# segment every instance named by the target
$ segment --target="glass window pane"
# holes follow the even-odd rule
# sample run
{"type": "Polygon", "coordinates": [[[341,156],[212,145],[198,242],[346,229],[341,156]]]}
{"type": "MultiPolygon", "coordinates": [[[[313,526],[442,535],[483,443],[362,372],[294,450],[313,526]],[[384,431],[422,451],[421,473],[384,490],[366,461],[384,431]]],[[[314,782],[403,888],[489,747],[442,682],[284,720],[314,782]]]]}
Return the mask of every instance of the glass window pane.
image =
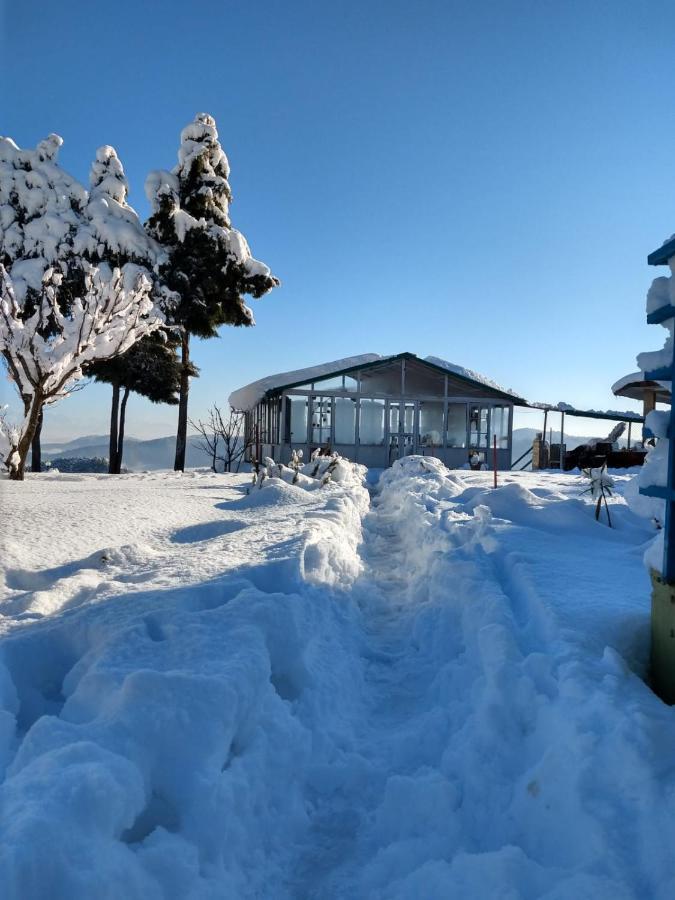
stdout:
{"type": "Polygon", "coordinates": [[[487,448],[488,444],[488,438],[489,408],[472,405],[469,408],[469,442],[471,447],[487,448]]]}
{"type": "Polygon", "coordinates": [[[343,386],[343,375],[337,376],[327,376],[324,378],[315,378],[314,384],[317,389],[340,390],[343,386]]]}
{"type": "Polygon", "coordinates": [[[313,396],[312,401],[311,424],[311,439],[312,443],[321,445],[330,444],[331,440],[332,398],[328,397],[313,396]]]}
{"type": "Polygon", "coordinates": [[[430,446],[437,447],[442,446],[443,420],[444,405],[442,401],[420,401],[420,423],[419,428],[420,442],[421,446],[430,446]]]}
{"type": "Polygon", "coordinates": [[[414,413],[415,411],[414,404],[405,404],[404,409],[404,431],[408,434],[412,434],[414,430],[414,413]]]}
{"type": "Polygon", "coordinates": [[[360,411],[359,438],[360,444],[369,445],[384,445],[385,419],[385,404],[384,400],[374,399],[361,399],[360,411]]]}
{"type": "Polygon", "coordinates": [[[389,430],[390,434],[398,434],[400,425],[400,404],[390,402],[389,407],[389,430]]]}
{"type": "Polygon", "coordinates": [[[357,391],[358,387],[358,381],[353,377],[345,374],[344,379],[344,384],[345,390],[350,391],[357,391]]]}
{"type": "Polygon", "coordinates": [[[466,404],[454,403],[449,403],[448,408],[447,441],[447,447],[465,448],[467,443],[466,404]]]}
{"type": "Polygon", "coordinates": [[[308,402],[306,397],[289,396],[286,402],[286,420],[287,442],[291,444],[303,444],[307,442],[307,418],[308,402]]]}
{"type": "Polygon", "coordinates": [[[510,412],[510,408],[505,406],[503,407],[492,407],[492,434],[496,436],[497,440],[497,446],[500,448],[508,448],[509,418],[510,412]]]}
{"type": "Polygon", "coordinates": [[[355,439],[356,405],[356,400],[350,398],[340,397],[335,397],[335,444],[355,444],[355,439]]]}

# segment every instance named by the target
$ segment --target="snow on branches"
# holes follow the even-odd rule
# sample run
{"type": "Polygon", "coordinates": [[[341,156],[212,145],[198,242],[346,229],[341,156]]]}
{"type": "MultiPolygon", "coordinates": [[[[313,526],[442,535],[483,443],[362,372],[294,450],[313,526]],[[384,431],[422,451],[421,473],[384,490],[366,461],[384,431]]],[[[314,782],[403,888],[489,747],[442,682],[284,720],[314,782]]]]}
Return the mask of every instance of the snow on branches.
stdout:
{"type": "Polygon", "coordinates": [[[589,485],[582,493],[590,493],[592,499],[596,502],[595,515],[596,521],[599,521],[602,503],[604,502],[609,526],[612,527],[609,507],[607,501],[607,497],[611,497],[614,489],[614,482],[607,472],[607,467],[605,463],[601,468],[591,468],[582,470],[582,474],[591,481],[589,485]]]}
{"type": "Polygon", "coordinates": [[[120,269],[87,265],[84,275],[84,292],[73,299],[66,314],[61,310],[58,297],[64,273],[54,268],[45,271],[39,303],[33,313],[28,315],[17,301],[8,272],[0,265],[0,350],[23,401],[25,414],[23,426],[15,433],[15,443],[6,461],[11,474],[18,474],[24,461],[41,408],[67,395],[74,382],[82,377],[82,365],[93,360],[107,359],[122,354],[142,337],[162,326],[164,319],[155,308],[151,296],[152,282],[142,268],[129,264],[120,269]]]}
{"type": "MultiPolygon", "coordinates": [[[[228,180],[230,172],[228,160],[220,144],[214,118],[201,112],[182,131],[177,164],[171,172],[160,170],[151,172],[146,179],[145,191],[152,208],[152,215],[148,223],[148,231],[162,246],[174,248],[171,272],[165,273],[172,288],[180,293],[180,287],[191,288],[190,294],[197,294],[192,304],[208,307],[214,304],[211,296],[200,297],[201,292],[214,291],[220,311],[221,324],[245,325],[254,323],[252,311],[241,299],[242,293],[260,297],[279,284],[267,265],[253,257],[245,237],[231,225],[229,210],[232,194],[228,180]],[[211,260],[213,265],[206,288],[201,284],[200,271],[193,272],[194,258],[211,260]],[[220,270],[220,282],[214,273],[220,270]]],[[[190,320],[190,311],[184,311],[183,318],[190,320]]],[[[184,297],[184,305],[189,305],[189,297],[184,297]]]]}
{"type": "Polygon", "coordinates": [[[260,488],[278,479],[309,491],[322,487],[332,482],[343,482],[355,479],[361,481],[364,469],[336,453],[324,454],[317,450],[313,453],[310,462],[303,464],[303,452],[294,450],[288,466],[267,457],[261,463],[254,459],[252,466],[252,486],[260,488]]]}
{"type": "Polygon", "coordinates": [[[167,258],[158,268],[163,284],[180,298],[171,311],[171,323],[180,327],[182,372],[174,469],[184,470],[187,442],[190,337],[194,335],[204,339],[216,337],[220,326],[251,326],[255,324],[252,311],[245,301],[246,294],[259,299],[280,283],[264,263],[254,259],[244,236],[232,227],[229,212],[232,196],[228,180],[229,164],[219,141],[214,118],[202,112],[182,131],[177,165],[171,172],[159,171],[151,172],[146,181],[146,194],[153,210],[145,229],[162,246],[167,258]]]}
{"type": "Polygon", "coordinates": [[[21,150],[12,140],[0,137],[0,352],[24,405],[24,421],[13,430],[2,429],[11,437],[4,462],[13,478],[22,479],[26,457],[43,406],[66,396],[88,363],[121,355],[140,339],[163,325],[165,318],[155,302],[155,282],[152,270],[159,259],[156,245],[145,233],[136,213],[125,203],[127,187],[122,167],[112,147],[100,148],[92,170],[91,193],[58,165],[56,158],[62,139],[52,134],[34,150],[21,150]]]}

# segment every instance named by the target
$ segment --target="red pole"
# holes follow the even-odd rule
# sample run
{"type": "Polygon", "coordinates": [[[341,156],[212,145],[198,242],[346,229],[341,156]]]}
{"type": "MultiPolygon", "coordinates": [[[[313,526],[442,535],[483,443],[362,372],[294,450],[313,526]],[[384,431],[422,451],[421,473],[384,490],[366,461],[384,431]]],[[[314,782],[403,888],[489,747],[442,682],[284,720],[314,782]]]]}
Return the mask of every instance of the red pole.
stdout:
{"type": "Polygon", "coordinates": [[[494,488],[497,488],[497,440],[496,435],[493,435],[493,458],[494,480],[494,488]]]}

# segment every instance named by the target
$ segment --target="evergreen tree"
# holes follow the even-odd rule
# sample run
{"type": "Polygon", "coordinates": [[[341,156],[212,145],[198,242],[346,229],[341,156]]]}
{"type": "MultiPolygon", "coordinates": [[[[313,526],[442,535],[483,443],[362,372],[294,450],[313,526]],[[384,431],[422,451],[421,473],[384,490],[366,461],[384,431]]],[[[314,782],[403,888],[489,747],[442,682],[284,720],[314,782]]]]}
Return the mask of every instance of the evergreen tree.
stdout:
{"type": "Polygon", "coordinates": [[[229,164],[219,142],[214,118],[201,113],[182,131],[177,165],[171,172],[161,171],[151,172],[146,181],[146,194],[152,206],[152,214],[146,226],[148,232],[161,246],[167,257],[159,270],[162,282],[180,298],[172,313],[172,320],[181,330],[181,376],[175,470],[184,470],[187,437],[190,366],[190,335],[207,338],[217,337],[217,328],[223,325],[250,326],[255,324],[252,313],[243,298],[248,295],[258,298],[279,284],[267,266],[253,258],[243,235],[232,227],[229,216],[229,205],[232,198],[229,183],[229,164]]]}
{"type": "MultiPolygon", "coordinates": [[[[111,384],[113,392],[111,418],[108,472],[119,475],[122,466],[126,410],[129,394],[133,392],[145,397],[154,403],[178,404],[178,393],[180,385],[181,366],[176,351],[178,341],[170,339],[165,333],[157,332],[143,339],[136,344],[124,355],[96,365],[91,372],[97,381],[111,384]]],[[[191,374],[197,373],[191,369],[191,374]]]]}
{"type": "MultiPolygon", "coordinates": [[[[120,357],[92,364],[87,371],[95,380],[111,384],[112,390],[109,443],[109,472],[119,474],[122,460],[126,410],[129,393],[133,391],[157,403],[177,404],[177,382],[179,370],[176,355],[177,339],[166,331],[161,334],[148,336],[120,357]]],[[[134,260],[153,267],[161,256],[161,251],[145,232],[139,232],[137,215],[127,201],[128,183],[121,163],[114,149],[108,145],[98,149],[90,171],[89,199],[86,211],[90,221],[89,239],[86,245],[86,251],[92,259],[104,254],[113,257],[117,266],[134,260]],[[110,254],[111,221],[114,230],[125,238],[116,242],[114,253],[110,254]]]]}

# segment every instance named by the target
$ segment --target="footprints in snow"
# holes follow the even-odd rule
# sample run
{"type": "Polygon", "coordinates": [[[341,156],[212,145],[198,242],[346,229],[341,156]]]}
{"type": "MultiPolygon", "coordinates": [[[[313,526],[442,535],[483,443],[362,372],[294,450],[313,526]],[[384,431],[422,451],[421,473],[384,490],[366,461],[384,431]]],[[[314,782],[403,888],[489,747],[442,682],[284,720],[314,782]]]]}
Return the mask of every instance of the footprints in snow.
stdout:
{"type": "MultiPolygon", "coordinates": [[[[13,593],[0,603],[0,615],[25,618],[41,618],[44,613],[31,608],[37,594],[48,594],[55,591],[70,596],[58,605],[60,611],[78,606],[96,596],[102,585],[117,582],[124,584],[142,584],[155,578],[157,565],[149,554],[137,545],[128,545],[123,547],[100,550],[81,559],[67,562],[61,565],[38,570],[10,569],[5,573],[5,585],[13,593]],[[133,569],[129,571],[130,563],[133,569]]],[[[184,527],[173,532],[169,538],[170,543],[190,545],[209,542],[244,529],[249,526],[245,521],[234,519],[218,519],[184,527]]]]}

